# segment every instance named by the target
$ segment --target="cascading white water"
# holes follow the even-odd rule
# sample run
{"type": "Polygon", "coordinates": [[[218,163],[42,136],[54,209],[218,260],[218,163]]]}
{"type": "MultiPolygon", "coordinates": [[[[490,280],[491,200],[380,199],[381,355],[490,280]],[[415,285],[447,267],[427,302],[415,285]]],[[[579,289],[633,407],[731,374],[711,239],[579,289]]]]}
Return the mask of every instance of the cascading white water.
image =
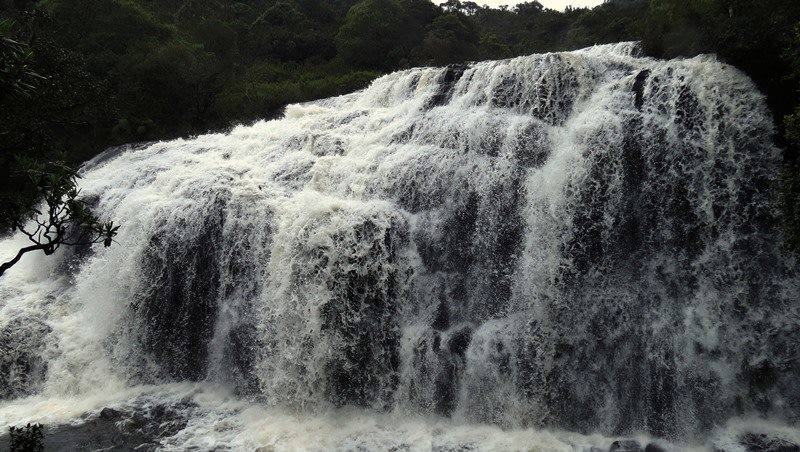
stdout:
{"type": "MultiPolygon", "coordinates": [[[[187,407],[188,423],[160,439],[168,447],[271,444],[277,447],[362,447],[419,446],[418,430],[424,418],[461,439],[428,431],[422,446],[449,443],[513,449],[513,437],[549,449],[603,443],[603,439],[546,432],[545,428],[607,435],[645,433],[678,441],[699,442],[727,423],[754,416],[789,425],[800,421],[800,280],[791,259],[783,255],[773,202],[779,151],[773,144],[773,126],[763,98],[744,74],[709,57],[664,61],[640,57],[633,42],[445,68],[412,69],[384,76],[359,93],[287,107],[283,118],[235,128],[229,133],[111,150],[85,165],[81,187],[103,217],[122,223],[116,245],[47,257],[29,256],[0,281],[0,426],[39,418],[62,421],[111,403],[158,398],[187,407]],[[329,443],[311,445],[310,421],[344,409],[351,411],[329,443]],[[230,392],[222,402],[197,392],[200,387],[230,392]],[[261,423],[245,441],[240,430],[256,416],[261,423]],[[384,417],[410,419],[405,427],[387,427],[384,417]]],[[[22,238],[0,241],[2,255],[11,254],[22,238]]]]}

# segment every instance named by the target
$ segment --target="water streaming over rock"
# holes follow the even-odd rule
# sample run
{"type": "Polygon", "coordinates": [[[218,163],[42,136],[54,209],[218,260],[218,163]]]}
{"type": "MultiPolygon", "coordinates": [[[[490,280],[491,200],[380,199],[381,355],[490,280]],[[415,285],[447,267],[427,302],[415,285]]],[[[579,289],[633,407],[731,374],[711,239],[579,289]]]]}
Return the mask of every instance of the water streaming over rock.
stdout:
{"type": "MultiPolygon", "coordinates": [[[[138,389],[196,382],[229,391],[231,399],[312,416],[360,406],[360,413],[443,419],[458,425],[494,425],[508,430],[553,429],[610,435],[644,433],[677,441],[699,441],[733,419],[755,416],[790,425],[800,421],[800,282],[792,260],[782,254],[773,200],[780,152],[773,143],[773,124],[762,97],[744,74],[709,57],[664,61],[640,57],[634,42],[453,67],[412,69],[384,76],[360,93],[287,107],[283,118],[197,138],[112,149],[85,165],[81,186],[103,216],[123,223],[116,246],[82,255],[30,256],[0,280],[0,390],[9,424],[24,418],[25,409],[53,398],[115,393],[121,401],[138,389]]],[[[191,420],[170,433],[173,442],[199,421],[191,420]]],[[[22,240],[12,236],[0,244],[6,255],[22,240]]]]}

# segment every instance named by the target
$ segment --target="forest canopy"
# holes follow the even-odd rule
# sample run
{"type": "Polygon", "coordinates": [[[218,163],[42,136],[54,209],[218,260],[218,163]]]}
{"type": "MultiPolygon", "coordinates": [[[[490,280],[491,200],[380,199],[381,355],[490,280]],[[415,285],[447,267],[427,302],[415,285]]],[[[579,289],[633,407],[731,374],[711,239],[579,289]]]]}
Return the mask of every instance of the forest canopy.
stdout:
{"type": "MultiPolygon", "coordinates": [[[[381,74],[412,66],[448,64],[571,49],[611,42],[638,40],[650,56],[668,58],[710,53],[746,72],[766,95],[779,129],[779,144],[786,150],[780,203],[787,232],[796,247],[800,247],[800,178],[796,161],[800,144],[800,2],[793,0],[611,0],[593,9],[569,8],[564,12],[547,9],[535,1],[495,10],[470,1],[449,0],[440,5],[425,0],[245,0],[234,2],[199,0],[0,0],[0,17],[9,24],[3,36],[26,47],[25,68],[33,75],[26,96],[0,95],[0,161],[4,183],[0,187],[3,211],[0,226],[4,231],[42,196],[33,188],[21,193],[14,178],[20,174],[20,161],[58,160],[74,166],[112,145],[192,135],[278,115],[285,104],[341,94],[362,88],[381,74]]],[[[12,79],[7,58],[3,56],[2,83],[12,79]]]]}

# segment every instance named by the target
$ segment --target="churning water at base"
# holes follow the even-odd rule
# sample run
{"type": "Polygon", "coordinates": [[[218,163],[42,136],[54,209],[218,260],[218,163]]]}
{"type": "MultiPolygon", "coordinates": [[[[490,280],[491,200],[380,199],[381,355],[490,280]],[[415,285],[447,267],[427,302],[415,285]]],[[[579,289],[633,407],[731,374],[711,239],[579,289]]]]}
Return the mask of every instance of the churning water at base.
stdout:
{"type": "MultiPolygon", "coordinates": [[[[110,150],[85,166],[81,186],[103,217],[123,223],[116,246],[69,251],[54,257],[29,256],[0,280],[0,406],[0,426],[41,419],[47,422],[86,422],[86,414],[111,405],[124,412],[146,412],[157,405],[174,427],[152,433],[165,448],[250,448],[483,449],[572,450],[609,445],[614,435],[659,437],[677,444],[711,444],[727,450],[741,450],[741,435],[756,430],[797,443],[800,406],[800,278],[791,259],[783,255],[773,199],[780,151],[773,145],[773,125],[762,97],[744,74],[709,57],[667,61],[638,57],[636,43],[622,43],[577,51],[442,68],[421,68],[386,75],[361,92],[287,108],[283,118],[197,138],[110,150]]],[[[15,236],[0,242],[2,255],[9,255],[23,240],[15,236]]]]}

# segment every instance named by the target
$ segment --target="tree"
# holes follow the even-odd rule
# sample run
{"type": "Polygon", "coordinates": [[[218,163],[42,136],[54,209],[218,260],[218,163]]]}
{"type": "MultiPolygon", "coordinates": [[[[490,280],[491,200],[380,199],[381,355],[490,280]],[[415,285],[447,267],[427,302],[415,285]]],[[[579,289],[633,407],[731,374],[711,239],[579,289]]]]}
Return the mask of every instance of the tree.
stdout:
{"type": "MultiPolygon", "coordinates": [[[[782,170],[781,177],[782,185],[780,195],[780,204],[787,247],[800,255],[800,164],[796,161],[789,161],[782,170]]],[[[784,123],[787,145],[795,149],[800,148],[800,106],[795,113],[786,117],[784,123]]]]}
{"type": "Polygon", "coordinates": [[[534,1],[530,2],[524,2],[519,4],[515,6],[515,12],[519,14],[527,15],[532,14],[537,14],[543,11],[544,7],[539,1],[534,1]]]}
{"type": "MultiPolygon", "coordinates": [[[[798,156],[800,147],[800,106],[797,106],[793,114],[784,116],[784,137],[788,152],[787,162],[782,170],[781,179],[782,184],[780,196],[780,204],[787,246],[800,255],[800,157],[798,156]]],[[[793,37],[785,53],[785,58],[793,70],[788,79],[796,86],[800,86],[800,22],[795,27],[793,37]]],[[[796,95],[800,93],[800,89],[797,89],[796,95]]]]}
{"type": "MultiPolygon", "coordinates": [[[[3,190],[0,199],[0,226],[3,230],[20,231],[28,237],[32,245],[21,248],[11,260],[0,263],[0,276],[19,261],[25,253],[41,250],[47,255],[53,254],[62,245],[73,246],[101,242],[106,246],[110,246],[118,228],[111,223],[101,223],[91,212],[84,200],[80,199],[76,184],[78,176],[76,171],[66,163],[46,159],[49,153],[45,150],[29,148],[19,150],[12,156],[14,150],[2,145],[0,149],[3,165],[3,190]]],[[[0,100],[0,106],[4,112],[18,110],[7,107],[26,102],[37,96],[40,82],[47,79],[32,68],[35,56],[29,45],[10,38],[13,24],[4,20],[0,25],[0,87],[4,88],[0,100]]],[[[3,128],[0,133],[9,136],[18,135],[16,130],[3,128]]],[[[3,140],[4,145],[10,140],[3,140]]]]}
{"type": "Polygon", "coordinates": [[[70,246],[79,246],[100,243],[107,247],[111,245],[119,226],[114,226],[112,222],[102,223],[92,214],[85,201],[79,198],[77,183],[78,176],[75,170],[61,163],[55,162],[41,163],[30,160],[21,164],[43,198],[42,206],[15,220],[13,228],[28,237],[32,244],[19,250],[12,259],[0,264],[0,276],[19,261],[25,253],[40,251],[47,255],[51,255],[63,245],[70,246]]]}
{"type": "Polygon", "coordinates": [[[408,45],[409,37],[404,26],[407,20],[406,12],[399,1],[393,0],[363,0],[350,9],[342,26],[337,35],[337,47],[340,55],[344,61],[351,65],[370,69],[389,70],[408,54],[408,45]]]}
{"type": "Polygon", "coordinates": [[[473,15],[482,8],[477,3],[470,1],[466,1],[464,2],[463,3],[463,11],[464,13],[469,15],[473,15]]]}
{"type": "Polygon", "coordinates": [[[128,82],[119,89],[120,100],[130,113],[129,121],[134,121],[137,125],[148,119],[154,121],[157,128],[168,125],[173,134],[185,134],[195,130],[207,128],[214,121],[212,108],[220,77],[221,65],[218,59],[199,45],[177,40],[173,40],[165,43],[149,42],[131,46],[127,54],[121,58],[114,74],[118,79],[124,79],[128,82]]]}
{"type": "Polygon", "coordinates": [[[477,27],[468,17],[461,13],[445,13],[434,19],[425,38],[423,45],[423,55],[427,63],[440,65],[466,61],[475,58],[479,38],[477,27]]]}
{"type": "Polygon", "coordinates": [[[464,6],[460,0],[448,0],[440,5],[445,11],[450,12],[463,12],[464,6]]]}
{"type": "Polygon", "coordinates": [[[8,37],[11,33],[14,23],[9,19],[0,20],[0,103],[7,97],[29,95],[34,89],[35,83],[43,78],[32,69],[33,53],[29,47],[8,37]]]}
{"type": "Polygon", "coordinates": [[[478,52],[478,58],[482,60],[499,59],[510,57],[512,53],[509,45],[503,42],[495,35],[491,33],[483,33],[480,38],[478,52]]]}

